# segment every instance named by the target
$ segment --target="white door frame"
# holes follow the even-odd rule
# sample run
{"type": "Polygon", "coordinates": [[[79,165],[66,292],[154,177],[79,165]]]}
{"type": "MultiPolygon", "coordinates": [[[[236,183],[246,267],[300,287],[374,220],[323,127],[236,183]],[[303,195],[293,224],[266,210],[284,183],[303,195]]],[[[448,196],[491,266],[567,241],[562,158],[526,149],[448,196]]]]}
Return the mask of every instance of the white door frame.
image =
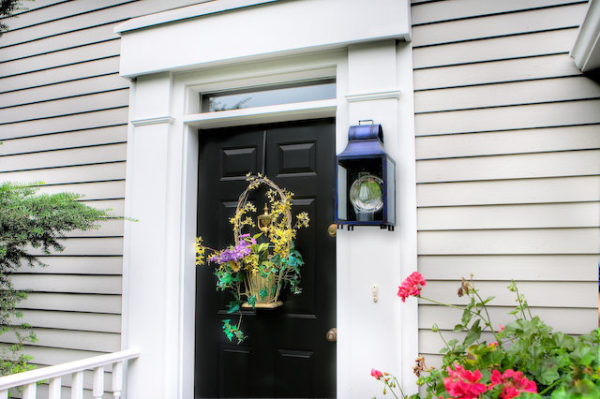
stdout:
{"type": "Polygon", "coordinates": [[[368,373],[374,366],[397,374],[407,392],[415,389],[411,369],[417,350],[417,307],[414,303],[401,305],[394,294],[401,279],[416,268],[416,213],[414,136],[412,97],[412,55],[409,43],[384,40],[351,45],[344,48],[307,51],[300,55],[286,56],[267,54],[245,61],[233,61],[215,66],[195,67],[186,72],[172,71],[138,75],[131,89],[125,214],[140,221],[126,224],[124,249],[123,314],[122,347],[136,347],[142,351],[141,358],[130,367],[128,397],[157,397],[192,398],[194,382],[195,275],[193,244],[196,232],[198,141],[197,129],[336,116],[336,152],[341,152],[346,145],[348,127],[362,119],[373,119],[383,126],[386,151],[397,161],[397,226],[394,232],[365,228],[337,232],[337,397],[369,397],[380,388],[368,373]],[[337,99],[212,113],[199,113],[199,93],[203,92],[319,78],[336,77],[337,99]],[[379,288],[379,300],[375,303],[371,297],[373,283],[379,288]]]}

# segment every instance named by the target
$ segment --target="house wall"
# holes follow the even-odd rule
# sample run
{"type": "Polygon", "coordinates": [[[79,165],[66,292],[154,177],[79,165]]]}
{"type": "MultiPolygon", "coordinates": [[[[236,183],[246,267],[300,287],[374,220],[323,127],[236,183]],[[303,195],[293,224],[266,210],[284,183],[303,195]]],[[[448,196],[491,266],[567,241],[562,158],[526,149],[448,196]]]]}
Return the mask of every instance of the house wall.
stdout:
{"type": "MultiPolygon", "coordinates": [[[[416,137],[419,271],[429,280],[424,295],[456,303],[461,302],[456,295],[460,279],[472,273],[483,295],[495,295],[491,313],[494,323],[505,323],[511,319],[506,313],[514,306],[514,296],[505,289],[513,277],[536,313],[555,327],[572,334],[586,333],[597,326],[597,268],[599,248],[600,194],[600,85],[580,73],[568,55],[587,7],[586,1],[560,0],[511,1],[478,0],[426,1],[412,0],[412,10],[416,137]]],[[[443,345],[438,335],[429,330],[435,321],[448,336],[460,316],[457,312],[422,302],[419,308],[419,350],[435,364],[440,357],[434,356],[443,345]]]]}
{"type": "MultiPolygon", "coordinates": [[[[119,66],[120,37],[112,31],[116,25],[130,18],[171,8],[202,2],[197,0],[161,0],[129,1],[124,0],[80,1],[36,0],[22,4],[29,9],[3,21],[10,27],[0,38],[0,181],[25,182],[45,182],[40,191],[50,193],[68,191],[82,194],[84,203],[101,208],[111,208],[114,215],[123,216],[125,167],[129,93],[129,81],[118,76],[119,66]]],[[[24,321],[32,325],[39,341],[26,349],[36,364],[49,365],[119,350],[121,346],[121,284],[123,220],[105,222],[99,230],[71,233],[65,241],[66,249],[63,253],[40,258],[50,266],[43,269],[24,268],[13,278],[16,288],[31,290],[29,298],[20,304],[24,321]]],[[[1,335],[0,340],[10,340],[7,335],[1,335]]]]}

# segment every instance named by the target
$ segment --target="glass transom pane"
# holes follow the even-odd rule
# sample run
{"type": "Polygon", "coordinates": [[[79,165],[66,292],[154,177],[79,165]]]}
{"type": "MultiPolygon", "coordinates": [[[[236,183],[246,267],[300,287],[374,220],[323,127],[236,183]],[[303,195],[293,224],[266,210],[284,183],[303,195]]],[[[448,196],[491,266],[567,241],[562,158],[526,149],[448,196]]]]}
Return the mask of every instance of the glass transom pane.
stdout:
{"type": "Polygon", "coordinates": [[[320,81],[301,84],[272,86],[270,87],[215,93],[204,94],[201,98],[203,112],[214,112],[247,108],[310,101],[336,98],[336,84],[334,80],[320,80],[320,81]]]}

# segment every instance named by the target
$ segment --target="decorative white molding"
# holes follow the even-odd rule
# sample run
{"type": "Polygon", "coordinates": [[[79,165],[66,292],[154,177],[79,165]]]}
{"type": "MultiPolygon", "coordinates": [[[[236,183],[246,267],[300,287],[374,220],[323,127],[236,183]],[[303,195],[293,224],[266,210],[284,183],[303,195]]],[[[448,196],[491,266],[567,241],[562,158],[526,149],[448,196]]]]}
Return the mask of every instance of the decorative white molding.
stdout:
{"type": "Polygon", "coordinates": [[[161,116],[159,117],[144,118],[136,119],[131,121],[131,124],[136,127],[143,126],[159,124],[165,124],[163,123],[171,124],[174,122],[174,118],[173,118],[169,116],[161,116]]]}
{"type": "Polygon", "coordinates": [[[201,128],[214,128],[232,126],[237,126],[261,123],[272,123],[296,120],[330,117],[335,116],[337,107],[337,99],[331,99],[329,100],[321,100],[298,103],[282,104],[270,106],[256,107],[236,110],[202,113],[186,115],[183,120],[184,124],[194,127],[201,128]]]}
{"type": "Polygon", "coordinates": [[[353,102],[366,101],[388,99],[400,99],[401,91],[397,89],[393,89],[395,90],[380,91],[365,93],[349,94],[345,96],[347,102],[351,103],[353,102]]]}
{"type": "Polygon", "coordinates": [[[578,35],[570,54],[577,66],[583,73],[595,69],[600,68],[600,0],[591,0],[584,20],[579,29],[578,35]]]}

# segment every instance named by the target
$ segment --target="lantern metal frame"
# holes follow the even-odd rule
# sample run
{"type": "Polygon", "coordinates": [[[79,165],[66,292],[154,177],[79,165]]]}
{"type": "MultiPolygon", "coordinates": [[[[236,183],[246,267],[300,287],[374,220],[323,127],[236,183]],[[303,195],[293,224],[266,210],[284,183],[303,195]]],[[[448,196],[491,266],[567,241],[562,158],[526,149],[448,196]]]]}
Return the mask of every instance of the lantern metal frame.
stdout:
{"type": "Polygon", "coordinates": [[[396,165],[394,160],[386,153],[383,147],[383,131],[381,126],[370,121],[360,121],[358,125],[350,126],[348,134],[348,143],[345,149],[336,158],[336,167],[337,171],[336,186],[335,223],[339,229],[346,225],[348,230],[354,230],[354,226],[378,226],[389,231],[394,231],[396,220],[395,204],[396,200],[395,169],[396,165]],[[382,197],[383,205],[382,209],[376,212],[375,220],[359,220],[350,202],[349,195],[351,184],[363,171],[379,177],[383,180],[382,197]],[[360,122],[372,122],[364,125],[360,122]]]}

